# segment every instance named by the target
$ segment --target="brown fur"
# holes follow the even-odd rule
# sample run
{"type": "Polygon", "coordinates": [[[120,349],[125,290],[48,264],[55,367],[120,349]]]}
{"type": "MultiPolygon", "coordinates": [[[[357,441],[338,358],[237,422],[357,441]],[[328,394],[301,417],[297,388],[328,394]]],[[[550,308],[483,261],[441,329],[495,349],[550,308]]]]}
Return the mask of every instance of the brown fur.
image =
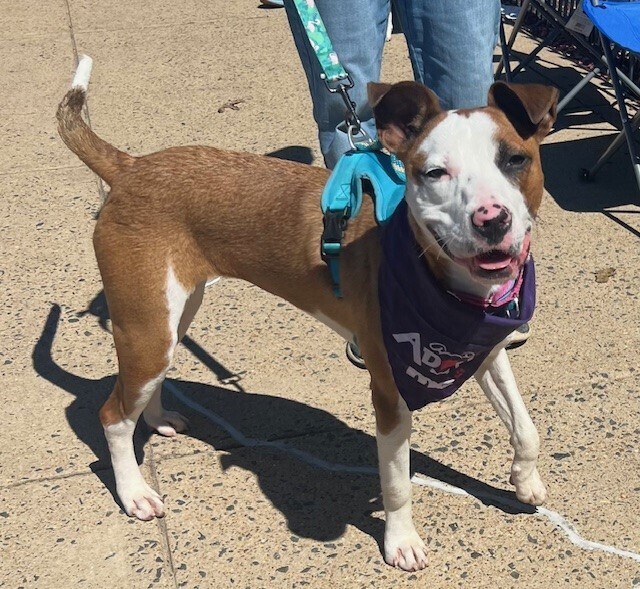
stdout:
{"type": "MultiPolygon", "coordinates": [[[[171,334],[165,333],[167,310],[163,305],[166,270],[170,263],[179,281],[189,292],[209,277],[220,275],[245,279],[311,313],[319,311],[357,335],[369,366],[379,366],[380,378],[392,382],[383,349],[368,342],[379,338],[377,291],[378,239],[369,199],[365,200],[361,214],[349,225],[341,264],[344,299],[334,297],[328,269],[320,257],[319,241],[322,225],[319,196],[328,176],[327,170],[270,158],[200,146],[178,147],[134,159],[99,140],[79,116],[84,92],[72,90],[59,107],[60,133],[68,146],[112,187],[95,227],[94,246],[111,316],[120,369],[115,389],[100,414],[105,426],[131,414],[135,400],[128,397],[144,383],[167,368],[165,357],[171,334]],[[276,232],[280,239],[269,239],[276,232]]],[[[389,406],[397,405],[397,389],[387,386],[382,394],[389,406]]],[[[394,417],[380,421],[382,431],[394,427],[394,417]]]]}
{"type": "Polygon", "coordinates": [[[117,149],[99,137],[92,131],[80,116],[86,100],[86,92],[80,88],[74,88],[67,93],[58,107],[57,116],[59,133],[65,143],[85,164],[110,185],[117,175],[134,161],[133,157],[117,149]]]}
{"type": "MultiPolygon", "coordinates": [[[[386,356],[380,332],[377,281],[380,251],[370,200],[365,198],[360,215],[349,224],[341,263],[342,299],[334,297],[328,269],[320,258],[319,241],[322,225],[319,197],[329,174],[326,170],[256,155],[228,152],[204,146],[176,147],[142,157],[131,157],[102,140],[81,119],[86,92],[75,88],[68,93],[58,109],[59,131],[67,146],[112,187],[95,227],[94,245],[112,321],[120,372],[112,394],[100,413],[105,426],[136,416],[136,401],[142,385],[168,370],[171,336],[167,327],[168,312],[164,298],[167,267],[171,266],[182,286],[190,292],[209,277],[220,275],[244,279],[310,313],[320,312],[357,336],[370,376],[378,429],[385,434],[398,424],[398,394],[386,356]]],[[[409,82],[402,88],[380,85],[372,89],[377,120],[381,121],[381,136],[403,159],[412,174],[411,146],[443,117],[432,92],[409,82]],[[407,103],[407,89],[413,98],[407,103]]],[[[525,140],[536,158],[522,188],[535,212],[543,189],[535,134],[525,140]]],[[[504,131],[522,142],[501,111],[495,112],[504,131]]],[[[507,93],[501,102],[519,100],[507,93]]],[[[523,113],[511,106],[516,117],[523,113]]]]}

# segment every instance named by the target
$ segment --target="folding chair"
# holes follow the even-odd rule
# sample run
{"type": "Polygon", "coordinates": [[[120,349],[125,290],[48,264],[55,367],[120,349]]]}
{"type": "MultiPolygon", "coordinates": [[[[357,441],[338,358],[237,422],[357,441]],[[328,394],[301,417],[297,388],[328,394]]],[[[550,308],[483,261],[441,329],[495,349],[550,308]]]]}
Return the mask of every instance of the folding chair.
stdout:
{"type": "MultiPolygon", "coordinates": [[[[514,76],[531,63],[544,48],[552,44],[563,33],[567,34],[576,45],[580,47],[594,59],[595,64],[594,68],[563,96],[558,105],[557,112],[561,112],[565,107],[593,78],[601,73],[606,67],[606,63],[599,52],[581,33],[588,35],[588,31],[583,31],[579,28],[573,28],[570,23],[574,12],[580,7],[580,1],[540,0],[523,0],[521,6],[514,11],[516,18],[508,40],[502,43],[503,47],[503,57],[498,63],[495,75],[496,79],[500,77],[504,67],[507,80],[514,76]],[[537,46],[534,50],[521,61],[517,65],[513,70],[509,70],[510,51],[523,24],[525,16],[529,10],[533,11],[550,25],[551,29],[549,33],[537,46]],[[558,6],[562,13],[555,9],[553,5],[558,6]]],[[[501,27],[500,35],[503,39],[504,32],[501,27]]]]}
{"type": "Polygon", "coordinates": [[[625,138],[627,143],[638,187],[640,190],[640,154],[633,138],[634,130],[640,126],[640,109],[631,120],[627,111],[622,81],[640,98],[640,89],[618,70],[612,48],[614,44],[623,50],[640,57],[640,0],[584,0],[583,5],[584,11],[599,32],[601,44],[604,52],[604,58],[607,64],[614,89],[622,123],[622,130],[592,168],[585,170],[585,178],[590,180],[598,170],[620,146],[625,138]]]}

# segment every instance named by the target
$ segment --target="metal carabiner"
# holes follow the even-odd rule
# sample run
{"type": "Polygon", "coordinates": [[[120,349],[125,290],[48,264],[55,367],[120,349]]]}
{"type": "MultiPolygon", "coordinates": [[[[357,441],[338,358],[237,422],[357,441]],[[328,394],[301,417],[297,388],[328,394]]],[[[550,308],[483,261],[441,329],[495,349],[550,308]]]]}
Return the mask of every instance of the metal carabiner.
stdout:
{"type": "Polygon", "coordinates": [[[351,99],[348,93],[348,87],[345,85],[340,85],[337,89],[347,109],[345,120],[346,125],[355,127],[357,132],[359,133],[361,128],[361,122],[356,111],[356,104],[351,99]]]}
{"type": "Polygon", "coordinates": [[[355,102],[352,101],[348,93],[349,89],[353,88],[354,83],[348,73],[345,82],[341,80],[337,86],[332,86],[327,79],[322,77],[329,92],[340,95],[347,109],[345,119],[345,123],[350,132],[349,139],[350,143],[354,148],[352,140],[353,136],[361,134],[364,135],[366,140],[371,140],[370,136],[362,129],[362,125],[357,113],[355,102]]]}

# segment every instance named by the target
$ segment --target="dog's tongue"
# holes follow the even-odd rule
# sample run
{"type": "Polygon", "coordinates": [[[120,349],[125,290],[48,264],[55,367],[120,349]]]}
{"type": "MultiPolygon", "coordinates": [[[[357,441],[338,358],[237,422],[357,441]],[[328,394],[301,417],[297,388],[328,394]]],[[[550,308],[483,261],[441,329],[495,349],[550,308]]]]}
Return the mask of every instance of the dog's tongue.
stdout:
{"type": "Polygon", "coordinates": [[[476,262],[478,266],[484,270],[491,271],[506,269],[512,262],[513,258],[506,253],[495,250],[476,256],[476,262]]]}

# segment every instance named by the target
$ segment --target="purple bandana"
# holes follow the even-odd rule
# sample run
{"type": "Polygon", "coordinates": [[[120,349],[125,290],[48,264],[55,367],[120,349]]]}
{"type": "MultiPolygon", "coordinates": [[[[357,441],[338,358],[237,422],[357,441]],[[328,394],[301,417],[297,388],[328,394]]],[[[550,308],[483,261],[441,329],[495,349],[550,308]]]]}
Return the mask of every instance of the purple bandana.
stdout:
{"type": "Polygon", "coordinates": [[[495,346],[502,341],[514,330],[531,319],[535,305],[535,270],[531,257],[525,264],[519,300],[519,315],[516,319],[507,316],[509,304],[497,309],[491,314],[478,307],[462,302],[441,287],[425,262],[408,222],[408,207],[403,200],[389,222],[381,230],[382,258],[379,273],[379,293],[383,338],[396,384],[409,409],[413,411],[451,396],[462,384],[474,374],[495,346]]]}

